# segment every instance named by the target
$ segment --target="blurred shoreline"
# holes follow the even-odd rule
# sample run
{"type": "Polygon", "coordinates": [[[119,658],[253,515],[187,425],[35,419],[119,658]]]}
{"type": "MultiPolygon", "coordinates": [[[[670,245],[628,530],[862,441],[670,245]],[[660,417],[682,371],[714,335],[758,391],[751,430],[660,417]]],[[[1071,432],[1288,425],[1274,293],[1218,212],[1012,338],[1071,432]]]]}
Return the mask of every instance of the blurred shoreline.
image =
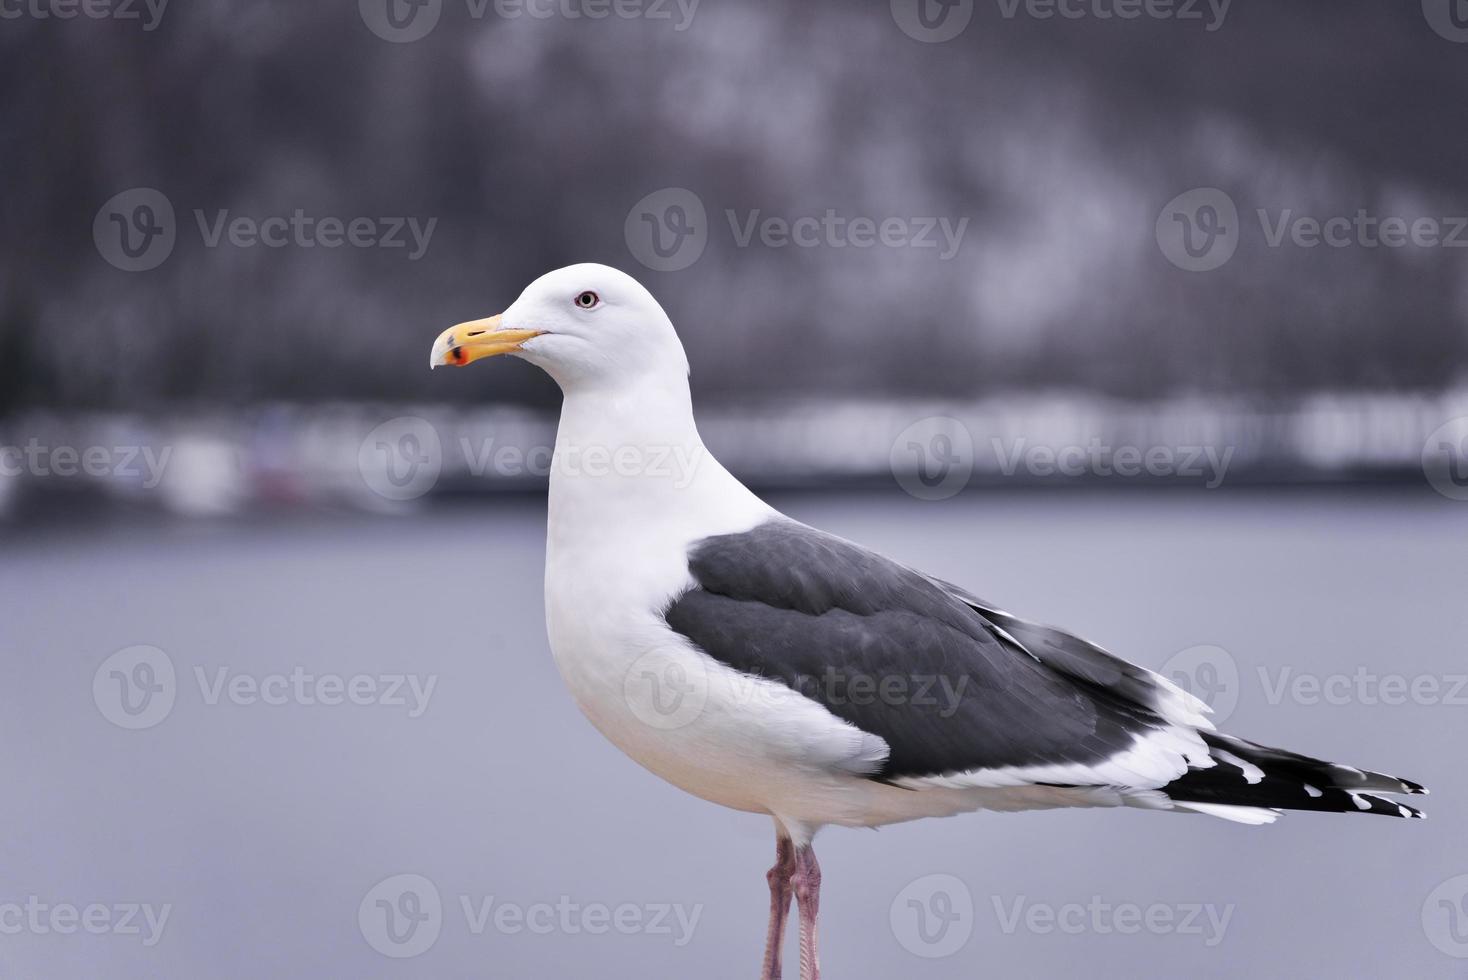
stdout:
{"type": "MultiPolygon", "coordinates": [[[[1134,402],[1074,393],[1021,394],[970,401],[829,400],[700,408],[700,428],[710,452],[759,491],[852,490],[898,486],[923,499],[941,499],[969,488],[1178,486],[1207,489],[1264,485],[1425,484],[1432,438],[1468,414],[1468,389],[1436,394],[1317,394],[1262,408],[1258,401],[1191,397],[1134,402]]],[[[542,492],[555,436],[555,415],[520,407],[337,403],[311,406],[278,404],[229,412],[134,414],[33,412],[0,420],[0,523],[49,523],[83,516],[148,513],[186,519],[299,511],[404,512],[453,497],[542,492]]]]}

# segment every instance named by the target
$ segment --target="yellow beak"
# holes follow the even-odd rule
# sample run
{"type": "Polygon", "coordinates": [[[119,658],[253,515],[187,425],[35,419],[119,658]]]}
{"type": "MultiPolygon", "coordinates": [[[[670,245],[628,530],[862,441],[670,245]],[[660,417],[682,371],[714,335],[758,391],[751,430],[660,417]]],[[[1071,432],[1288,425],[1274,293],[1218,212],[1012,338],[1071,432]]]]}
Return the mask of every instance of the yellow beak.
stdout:
{"type": "Polygon", "coordinates": [[[544,332],[539,330],[502,329],[500,314],[489,318],[460,323],[442,332],[434,343],[430,357],[430,368],[442,365],[463,366],[483,358],[516,351],[527,341],[544,332]]]}

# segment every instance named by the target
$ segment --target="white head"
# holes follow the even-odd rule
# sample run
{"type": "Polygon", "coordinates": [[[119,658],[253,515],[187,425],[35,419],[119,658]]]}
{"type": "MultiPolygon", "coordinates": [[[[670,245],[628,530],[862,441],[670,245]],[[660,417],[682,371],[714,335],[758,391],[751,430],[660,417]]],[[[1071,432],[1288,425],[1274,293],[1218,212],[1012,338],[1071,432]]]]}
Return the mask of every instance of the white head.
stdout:
{"type": "Polygon", "coordinates": [[[688,360],[669,318],[649,292],[632,277],[605,265],[589,263],[568,266],[545,274],[527,286],[516,301],[500,315],[451,326],[435,340],[429,366],[468,364],[498,354],[513,354],[541,367],[566,391],[650,382],[685,384],[688,373],[688,360]]]}

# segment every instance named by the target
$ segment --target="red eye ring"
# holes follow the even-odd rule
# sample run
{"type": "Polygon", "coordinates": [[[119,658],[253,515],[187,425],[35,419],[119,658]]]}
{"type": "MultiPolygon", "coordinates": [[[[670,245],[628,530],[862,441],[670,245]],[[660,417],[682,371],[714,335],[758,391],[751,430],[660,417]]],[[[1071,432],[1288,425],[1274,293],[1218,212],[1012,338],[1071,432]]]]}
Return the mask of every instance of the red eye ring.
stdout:
{"type": "Polygon", "coordinates": [[[586,290],[580,293],[576,296],[574,301],[577,306],[582,309],[593,309],[601,302],[598,296],[594,291],[586,290]]]}

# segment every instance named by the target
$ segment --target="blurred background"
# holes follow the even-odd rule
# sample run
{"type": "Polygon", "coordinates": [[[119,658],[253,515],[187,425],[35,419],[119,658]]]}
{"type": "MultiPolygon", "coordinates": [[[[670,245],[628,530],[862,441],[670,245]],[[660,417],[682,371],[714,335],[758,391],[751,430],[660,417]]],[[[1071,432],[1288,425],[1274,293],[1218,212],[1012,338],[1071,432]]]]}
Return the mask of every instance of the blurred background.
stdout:
{"type": "Polygon", "coordinates": [[[427,350],[443,326],[500,311],[538,274],[576,261],[608,262],[643,281],[681,329],[709,449],[786,511],[968,586],[1021,615],[1070,627],[1207,695],[1243,735],[1420,779],[1435,788],[1428,825],[1297,815],[1263,832],[1132,813],[984,816],[825,839],[827,972],[839,976],[1112,975],[1462,975],[1468,930],[1468,852],[1451,830],[1465,794],[1456,749],[1465,734],[1461,547],[1468,524],[1468,139],[1457,97],[1468,84],[1468,9],[1458,0],[1422,3],[1072,0],[622,0],[0,1],[0,625],[6,672],[0,964],[13,977],[754,975],[763,916],[768,827],[680,796],[604,746],[558,687],[540,624],[543,495],[559,392],[540,372],[509,360],[430,374],[427,350]],[[460,899],[701,908],[687,944],[650,931],[472,929],[460,899]],[[1015,901],[1062,906],[1091,900],[1235,909],[1219,943],[1173,930],[1009,928],[1015,901]],[[441,892],[440,935],[421,950],[373,933],[371,890],[409,872],[441,892]],[[174,914],[154,945],[117,930],[57,929],[24,911],[29,897],[53,904],[169,903],[174,914]],[[275,704],[247,691],[299,669],[315,677],[372,677],[382,698],[329,706],[296,688],[275,704]],[[968,907],[970,936],[952,949],[901,919],[912,886],[932,908],[968,907]],[[387,703],[390,676],[436,684],[419,713],[387,703]]]}

